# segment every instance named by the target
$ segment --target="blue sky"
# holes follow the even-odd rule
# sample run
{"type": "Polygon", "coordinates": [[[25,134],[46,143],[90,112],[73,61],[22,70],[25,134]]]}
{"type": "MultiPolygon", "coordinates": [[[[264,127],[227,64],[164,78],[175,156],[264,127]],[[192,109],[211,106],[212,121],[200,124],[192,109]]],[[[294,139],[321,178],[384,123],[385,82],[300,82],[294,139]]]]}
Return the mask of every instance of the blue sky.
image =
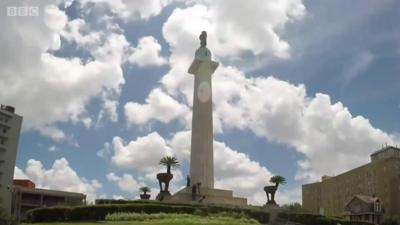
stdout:
{"type": "Polygon", "coordinates": [[[272,175],[278,174],[286,177],[287,183],[279,192],[280,203],[301,201],[301,184],[318,180],[321,175],[334,175],[368,162],[369,154],[386,144],[399,144],[400,76],[400,32],[399,17],[400,3],[396,1],[307,1],[295,0],[253,1],[245,2],[228,0],[210,1],[166,1],[162,0],[142,1],[73,0],[67,1],[1,1],[0,6],[4,9],[10,6],[37,6],[40,10],[40,17],[8,17],[2,10],[0,26],[5,34],[0,40],[1,55],[0,72],[0,103],[14,105],[24,121],[17,158],[16,177],[28,177],[42,187],[84,192],[92,199],[100,197],[117,198],[137,198],[139,186],[148,185],[157,193],[155,174],[164,169],[156,164],[159,158],[167,154],[176,155],[183,165],[175,172],[172,189],[176,191],[184,184],[188,169],[188,153],[190,146],[191,101],[193,93],[193,79],[186,71],[199,44],[197,37],[203,29],[208,31],[208,47],[220,65],[213,79],[216,184],[218,188],[233,189],[235,195],[247,197],[252,204],[263,204],[265,200],[263,189],[272,175]]]}

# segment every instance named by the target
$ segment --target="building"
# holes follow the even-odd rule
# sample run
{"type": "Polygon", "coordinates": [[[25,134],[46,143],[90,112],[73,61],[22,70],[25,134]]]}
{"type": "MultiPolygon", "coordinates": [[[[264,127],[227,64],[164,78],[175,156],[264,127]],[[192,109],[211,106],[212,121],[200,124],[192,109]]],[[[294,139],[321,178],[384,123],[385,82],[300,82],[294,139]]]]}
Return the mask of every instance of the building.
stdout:
{"type": "Polygon", "coordinates": [[[303,207],[313,213],[331,216],[341,216],[345,215],[345,206],[354,196],[358,195],[375,196],[380,199],[381,202],[385,207],[383,218],[400,218],[400,149],[392,146],[387,146],[371,154],[371,162],[367,164],[333,177],[324,176],[320,182],[302,185],[302,195],[303,207]]]}
{"type": "Polygon", "coordinates": [[[345,206],[345,216],[348,220],[353,221],[357,221],[368,222],[372,224],[380,224],[382,221],[384,209],[382,204],[379,198],[373,196],[359,195],[355,195],[345,206]]]}
{"type": "Polygon", "coordinates": [[[10,189],[12,188],[13,177],[17,151],[20,131],[22,122],[22,117],[16,114],[14,107],[1,105],[0,108],[0,207],[4,209],[9,212],[11,211],[11,193],[10,189]]]}
{"type": "Polygon", "coordinates": [[[13,207],[12,214],[17,221],[26,220],[26,211],[36,208],[49,207],[59,205],[66,205],[70,206],[75,205],[81,205],[85,204],[86,199],[86,195],[79,193],[60,191],[55,190],[43,189],[36,188],[34,183],[29,180],[14,180],[13,196],[12,203],[13,207]]]}

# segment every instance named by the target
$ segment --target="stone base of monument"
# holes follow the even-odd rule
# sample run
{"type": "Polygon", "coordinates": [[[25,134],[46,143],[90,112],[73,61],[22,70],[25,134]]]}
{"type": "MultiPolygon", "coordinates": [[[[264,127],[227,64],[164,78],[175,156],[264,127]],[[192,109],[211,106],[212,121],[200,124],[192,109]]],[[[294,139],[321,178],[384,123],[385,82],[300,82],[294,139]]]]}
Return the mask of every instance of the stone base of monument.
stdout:
{"type": "Polygon", "coordinates": [[[175,193],[170,199],[169,197],[167,201],[171,202],[182,203],[192,203],[215,204],[231,205],[240,206],[247,206],[247,198],[235,197],[233,196],[233,192],[231,190],[213,189],[200,187],[200,195],[196,195],[195,200],[192,199],[192,187],[187,187],[175,193]]]}
{"type": "Polygon", "coordinates": [[[156,196],[156,200],[162,201],[167,200],[171,198],[171,195],[169,191],[162,191],[156,196]]]}

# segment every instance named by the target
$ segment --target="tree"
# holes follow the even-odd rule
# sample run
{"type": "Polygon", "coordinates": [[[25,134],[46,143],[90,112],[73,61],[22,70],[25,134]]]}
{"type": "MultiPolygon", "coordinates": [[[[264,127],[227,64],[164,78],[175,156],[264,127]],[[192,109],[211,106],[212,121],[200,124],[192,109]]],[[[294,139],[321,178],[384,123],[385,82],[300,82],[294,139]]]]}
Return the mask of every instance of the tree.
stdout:
{"type": "Polygon", "coordinates": [[[275,203],[275,195],[277,188],[278,190],[279,185],[283,185],[286,184],[286,179],[282,176],[277,175],[270,178],[270,183],[274,183],[275,185],[275,192],[274,190],[271,194],[271,202],[275,203]]]}
{"type": "Polygon", "coordinates": [[[159,163],[159,164],[167,167],[167,173],[170,174],[171,174],[171,168],[176,168],[180,166],[179,162],[176,157],[166,156],[162,158],[161,159],[159,163]]]}
{"type": "Polygon", "coordinates": [[[282,185],[286,184],[286,179],[284,177],[277,175],[275,176],[274,176],[270,178],[270,182],[275,184],[276,188],[277,187],[281,184],[282,185]]]}
{"type": "Polygon", "coordinates": [[[147,193],[147,192],[151,192],[151,189],[149,187],[145,186],[143,187],[140,188],[141,193],[142,191],[145,196],[147,193]]]}

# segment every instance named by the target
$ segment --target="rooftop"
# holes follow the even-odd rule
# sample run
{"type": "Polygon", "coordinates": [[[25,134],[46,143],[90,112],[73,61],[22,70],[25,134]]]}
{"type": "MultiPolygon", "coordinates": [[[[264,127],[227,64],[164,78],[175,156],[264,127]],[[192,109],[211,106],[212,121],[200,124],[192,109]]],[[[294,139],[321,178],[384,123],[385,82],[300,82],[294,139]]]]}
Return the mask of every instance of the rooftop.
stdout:
{"type": "Polygon", "coordinates": [[[385,151],[390,150],[388,149],[393,149],[400,152],[400,148],[396,146],[392,146],[388,145],[390,146],[386,146],[379,150],[378,150],[371,154],[371,156],[373,156],[385,151]]]}

